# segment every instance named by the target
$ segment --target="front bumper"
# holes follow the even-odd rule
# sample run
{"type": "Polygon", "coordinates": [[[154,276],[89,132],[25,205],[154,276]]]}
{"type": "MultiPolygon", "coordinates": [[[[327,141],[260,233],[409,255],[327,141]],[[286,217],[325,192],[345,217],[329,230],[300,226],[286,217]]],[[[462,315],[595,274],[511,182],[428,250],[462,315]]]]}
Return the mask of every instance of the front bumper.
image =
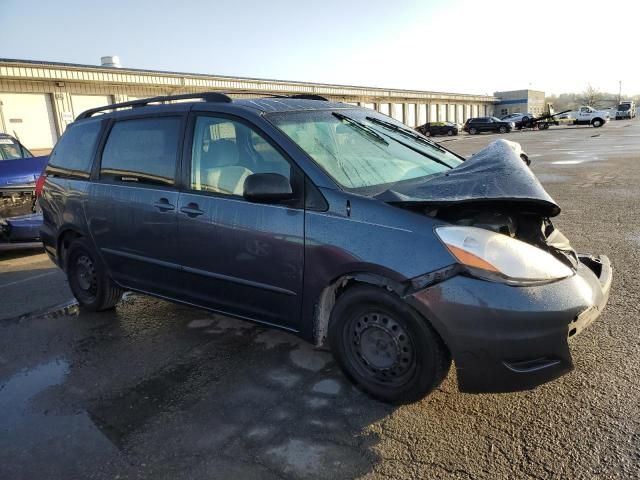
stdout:
{"type": "Polygon", "coordinates": [[[431,321],[449,348],[456,364],[459,389],[464,392],[506,392],[530,389],[559,377],[573,369],[573,364],[568,342],[598,317],[607,302],[612,278],[612,269],[608,258],[581,255],[578,270],[572,277],[548,284],[524,287],[515,287],[459,275],[411,294],[407,298],[409,303],[431,321]]]}

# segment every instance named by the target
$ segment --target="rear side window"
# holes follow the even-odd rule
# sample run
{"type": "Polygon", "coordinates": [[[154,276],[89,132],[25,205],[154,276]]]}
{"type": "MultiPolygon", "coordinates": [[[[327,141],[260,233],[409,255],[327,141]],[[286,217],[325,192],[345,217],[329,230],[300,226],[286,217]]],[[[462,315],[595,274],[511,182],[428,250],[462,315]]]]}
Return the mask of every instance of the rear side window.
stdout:
{"type": "Polygon", "coordinates": [[[46,171],[47,175],[89,179],[95,148],[99,137],[101,126],[101,121],[94,121],[94,122],[75,124],[70,125],[56,145],[49,158],[48,165],[46,171]]]}
{"type": "Polygon", "coordinates": [[[120,182],[130,182],[140,184],[175,185],[176,167],[181,119],[177,117],[160,117],[119,121],[113,125],[103,151],[100,174],[100,178],[120,182]]]}

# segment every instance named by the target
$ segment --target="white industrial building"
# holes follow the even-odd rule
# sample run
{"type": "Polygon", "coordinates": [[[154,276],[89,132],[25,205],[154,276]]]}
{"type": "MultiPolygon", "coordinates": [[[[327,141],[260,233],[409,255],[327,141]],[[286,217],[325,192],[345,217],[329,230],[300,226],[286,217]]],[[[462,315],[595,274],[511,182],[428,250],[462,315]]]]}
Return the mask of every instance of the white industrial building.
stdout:
{"type": "Polygon", "coordinates": [[[451,121],[462,123],[469,117],[493,115],[497,98],[493,96],[378,88],[235,77],[201,74],[169,72],[121,68],[116,57],[103,57],[101,66],[8,59],[0,59],[0,131],[17,135],[25,146],[39,153],[49,152],[68,124],[83,111],[98,106],[153,96],[204,91],[221,91],[236,97],[276,94],[315,94],[324,96],[331,100],[341,101],[377,110],[393,117],[412,127],[431,121],[451,121]]]}

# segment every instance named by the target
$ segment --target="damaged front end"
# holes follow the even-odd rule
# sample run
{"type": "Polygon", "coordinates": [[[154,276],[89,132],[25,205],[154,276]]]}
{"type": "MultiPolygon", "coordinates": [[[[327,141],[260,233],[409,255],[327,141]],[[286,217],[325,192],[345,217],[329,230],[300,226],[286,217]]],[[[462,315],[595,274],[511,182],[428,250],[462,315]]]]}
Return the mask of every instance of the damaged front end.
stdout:
{"type": "Polygon", "coordinates": [[[578,257],[565,236],[553,226],[551,219],[560,213],[560,208],[548,194],[528,167],[529,159],[517,143],[501,139],[493,143],[456,168],[415,185],[410,185],[384,192],[378,198],[399,207],[439,219],[454,225],[477,227],[506,235],[547,251],[574,270],[577,268],[578,257]]]}
{"type": "Polygon", "coordinates": [[[565,236],[553,226],[551,219],[560,213],[560,208],[547,193],[511,143],[499,140],[450,171],[416,185],[384,193],[387,202],[443,222],[434,231],[456,261],[452,267],[412,279],[413,292],[404,298],[433,323],[449,347],[456,364],[460,390],[466,392],[500,392],[529,389],[560,376],[573,368],[568,340],[599,316],[608,298],[612,275],[611,267],[607,256],[578,255],[565,236]]]}

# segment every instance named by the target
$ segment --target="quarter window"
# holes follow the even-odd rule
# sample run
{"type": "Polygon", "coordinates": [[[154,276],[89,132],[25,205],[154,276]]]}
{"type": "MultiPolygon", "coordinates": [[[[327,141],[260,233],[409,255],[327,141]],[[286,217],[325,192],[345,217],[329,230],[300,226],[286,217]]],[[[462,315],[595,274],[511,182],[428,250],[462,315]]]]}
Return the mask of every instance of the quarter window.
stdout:
{"type": "Polygon", "coordinates": [[[49,158],[48,165],[46,171],[48,175],[83,178],[89,178],[95,149],[101,127],[101,121],[91,121],[84,123],[73,124],[67,127],[66,131],[57,144],[49,158]]]}
{"type": "Polygon", "coordinates": [[[243,192],[245,178],[254,173],[277,173],[284,176],[291,181],[291,164],[260,134],[245,124],[230,119],[206,116],[196,118],[192,149],[191,186],[193,190],[240,196],[243,192]]]}
{"type": "Polygon", "coordinates": [[[175,180],[178,146],[179,130],[181,119],[176,117],[160,117],[117,121],[112,128],[103,151],[100,175],[101,179],[109,179],[120,182],[131,182],[140,184],[175,185],[175,180]]]}

